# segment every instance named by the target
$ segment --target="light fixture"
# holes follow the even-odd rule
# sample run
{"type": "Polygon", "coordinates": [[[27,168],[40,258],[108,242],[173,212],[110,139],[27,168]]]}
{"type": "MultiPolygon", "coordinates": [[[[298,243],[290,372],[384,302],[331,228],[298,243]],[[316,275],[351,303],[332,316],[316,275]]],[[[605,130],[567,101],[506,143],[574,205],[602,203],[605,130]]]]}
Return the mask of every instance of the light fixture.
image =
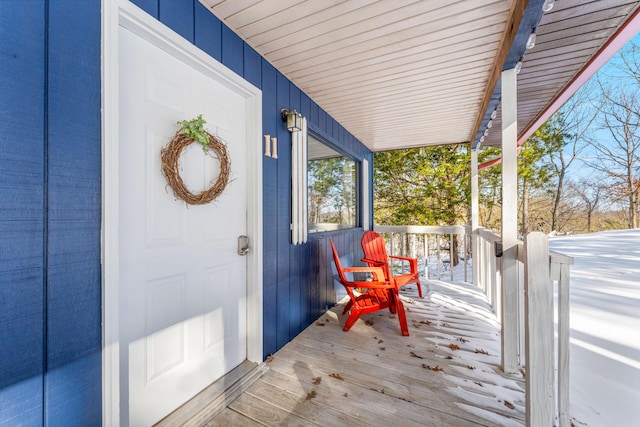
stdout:
{"type": "Polygon", "coordinates": [[[283,108],[281,112],[282,119],[287,123],[287,129],[291,132],[298,131],[302,131],[302,115],[294,109],[290,111],[283,108]]]}
{"type": "Polygon", "coordinates": [[[483,137],[482,135],[479,141],[479,144],[482,144],[484,142],[485,138],[484,134],[483,137]]]}
{"type": "Polygon", "coordinates": [[[522,66],[522,61],[518,61],[515,66],[514,69],[515,69],[515,73],[518,74],[520,73],[522,66]]]}
{"type": "Polygon", "coordinates": [[[553,0],[545,0],[542,7],[543,12],[549,12],[554,6],[555,1],[553,0]]]}
{"type": "Polygon", "coordinates": [[[483,136],[486,136],[484,137],[488,136],[489,130],[490,129],[486,128],[484,133],[483,136]]]}
{"type": "Polygon", "coordinates": [[[535,48],[536,40],[536,35],[535,31],[531,33],[527,41],[526,46],[527,49],[532,49],[534,46],[535,48]]]}
{"type": "Polygon", "coordinates": [[[492,128],[493,124],[493,120],[489,120],[489,122],[487,124],[487,129],[488,129],[492,128]]]}
{"type": "Polygon", "coordinates": [[[497,114],[497,109],[495,110],[491,113],[490,119],[491,117],[491,120],[494,120],[496,118],[497,114]]]}

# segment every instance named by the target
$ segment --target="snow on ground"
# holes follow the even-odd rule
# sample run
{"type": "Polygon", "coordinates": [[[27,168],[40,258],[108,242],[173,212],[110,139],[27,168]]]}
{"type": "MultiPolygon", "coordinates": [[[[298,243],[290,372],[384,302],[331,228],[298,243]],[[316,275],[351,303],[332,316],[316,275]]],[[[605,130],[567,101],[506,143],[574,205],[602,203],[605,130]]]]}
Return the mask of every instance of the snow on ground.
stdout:
{"type": "MultiPolygon", "coordinates": [[[[550,249],[574,257],[574,263],[571,267],[570,298],[570,415],[576,427],[584,426],[593,427],[640,426],[640,229],[622,230],[550,238],[550,249]]],[[[454,282],[463,281],[462,264],[454,269],[454,282]]],[[[429,264],[430,279],[437,278],[436,265],[429,264]]],[[[442,271],[441,280],[450,282],[450,271],[442,271]]],[[[471,281],[471,268],[468,264],[468,276],[471,281]]]]}
{"type": "Polygon", "coordinates": [[[550,249],[575,257],[571,269],[571,315],[570,360],[571,416],[576,426],[585,425],[591,427],[640,426],[640,229],[602,232],[564,237],[550,238],[550,249]]]}

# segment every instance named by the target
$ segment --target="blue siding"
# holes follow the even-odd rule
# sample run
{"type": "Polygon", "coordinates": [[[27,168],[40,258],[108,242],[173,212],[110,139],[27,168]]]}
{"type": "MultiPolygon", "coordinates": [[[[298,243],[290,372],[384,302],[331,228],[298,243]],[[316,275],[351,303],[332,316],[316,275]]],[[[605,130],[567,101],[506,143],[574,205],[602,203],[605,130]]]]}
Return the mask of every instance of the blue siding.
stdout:
{"type": "Polygon", "coordinates": [[[221,21],[204,6],[200,2],[196,1],[195,18],[195,44],[209,55],[220,62],[222,61],[222,26],[221,21]]]}
{"type": "Polygon", "coordinates": [[[159,8],[158,0],[131,0],[132,3],[135,4],[146,12],[153,17],[158,18],[158,14],[159,8]]]}
{"type": "MultiPolygon", "coordinates": [[[[25,0],[18,2],[0,2],[0,240],[0,425],[99,425],[101,421],[101,266],[100,262],[101,162],[100,1],[79,0],[25,0]]],[[[263,133],[279,138],[279,159],[263,157],[264,203],[264,356],[275,352],[314,320],[337,299],[327,238],[341,242],[342,255],[356,261],[360,229],[313,235],[305,246],[290,245],[290,135],[280,117],[280,108],[296,108],[306,115],[314,132],[356,158],[372,157],[370,152],[315,103],[195,0],[133,0],[134,3],[263,91],[263,133]]],[[[254,146],[262,152],[264,148],[262,140],[254,146]]]]}
{"type": "MultiPolygon", "coordinates": [[[[265,355],[275,353],[277,346],[276,330],[277,326],[277,265],[271,251],[271,259],[267,255],[267,251],[272,250],[277,246],[278,230],[273,226],[266,226],[276,224],[278,215],[277,203],[276,199],[278,192],[276,175],[278,160],[265,156],[263,163],[263,220],[265,225],[263,229],[263,243],[265,254],[263,267],[263,350],[265,355]]],[[[262,98],[263,120],[263,134],[275,136],[280,123],[277,116],[264,114],[264,112],[277,110],[276,95],[276,89],[277,73],[274,67],[263,59],[262,64],[262,98]]],[[[263,148],[264,142],[259,145],[263,148]]]]}
{"type": "Polygon", "coordinates": [[[193,2],[198,0],[183,0],[179,1],[173,0],[159,0],[158,13],[160,21],[187,40],[193,43],[194,41],[194,23],[195,11],[193,2]]]}
{"type": "Polygon", "coordinates": [[[43,183],[44,179],[45,33],[45,15],[44,0],[19,3],[0,2],[0,120],[0,426],[37,425],[42,423],[44,355],[44,261],[43,257],[44,201],[43,183]]]}
{"type": "Polygon", "coordinates": [[[257,87],[261,87],[262,58],[255,50],[245,43],[244,44],[244,63],[243,68],[245,81],[246,80],[257,87]]]}
{"type": "Polygon", "coordinates": [[[244,60],[244,43],[241,38],[232,31],[226,25],[222,25],[222,63],[239,75],[243,76],[244,60]]]}
{"type": "Polygon", "coordinates": [[[20,2],[0,2],[0,107],[3,112],[0,122],[0,299],[0,425],[99,425],[101,418],[101,358],[100,183],[101,172],[100,77],[100,3],[81,0],[29,0],[20,2]]]}
{"type": "Polygon", "coordinates": [[[48,133],[47,290],[47,371],[45,378],[45,419],[48,425],[88,426],[100,424],[101,408],[101,271],[100,263],[101,191],[101,115],[100,8],[98,4],[81,0],[49,0],[48,133]]]}
{"type": "MultiPolygon", "coordinates": [[[[275,226],[278,232],[277,245],[269,251],[265,251],[270,262],[274,262],[274,252],[277,265],[277,326],[276,330],[277,348],[284,346],[290,339],[290,292],[289,288],[290,280],[290,255],[291,193],[290,189],[291,163],[291,139],[290,134],[284,126],[280,125],[277,130],[278,148],[278,157],[276,177],[277,181],[277,201],[278,215],[276,224],[264,224],[265,227],[275,226]]],[[[288,108],[289,100],[289,80],[278,71],[277,76],[276,100],[278,109],[288,108]]]]}

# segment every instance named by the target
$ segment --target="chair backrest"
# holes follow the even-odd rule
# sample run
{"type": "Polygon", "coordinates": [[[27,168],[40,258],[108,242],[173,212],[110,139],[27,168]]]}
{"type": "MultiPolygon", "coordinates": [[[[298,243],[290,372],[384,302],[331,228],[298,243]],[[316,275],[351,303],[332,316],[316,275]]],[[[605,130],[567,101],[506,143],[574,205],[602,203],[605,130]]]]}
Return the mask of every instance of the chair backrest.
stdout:
{"type": "Polygon", "coordinates": [[[334,262],[339,276],[341,281],[343,285],[348,281],[343,270],[343,268],[341,265],[340,259],[336,249],[332,240],[330,239],[330,243],[332,250],[334,262]]]}
{"type": "Polygon", "coordinates": [[[367,259],[382,263],[388,263],[388,256],[386,251],[385,242],[383,238],[377,232],[373,231],[366,231],[363,235],[361,241],[361,245],[364,253],[364,257],[367,259]]]}

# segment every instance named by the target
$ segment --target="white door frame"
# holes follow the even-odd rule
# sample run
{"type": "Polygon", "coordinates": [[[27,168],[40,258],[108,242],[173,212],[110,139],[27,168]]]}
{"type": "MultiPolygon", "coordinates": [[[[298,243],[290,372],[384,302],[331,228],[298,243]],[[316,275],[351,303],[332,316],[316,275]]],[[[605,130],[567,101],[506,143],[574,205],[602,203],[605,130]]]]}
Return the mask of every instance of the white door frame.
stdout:
{"type": "Polygon", "coordinates": [[[120,395],[118,289],[119,267],[118,254],[119,179],[118,174],[119,94],[119,26],[124,27],[153,44],[170,53],[192,67],[216,79],[247,99],[247,234],[251,241],[251,250],[247,256],[247,360],[258,363],[262,362],[263,317],[262,319],[262,163],[261,147],[262,99],[261,91],[127,0],[102,0],[102,284],[103,349],[102,353],[103,425],[119,426],[120,395]]]}

